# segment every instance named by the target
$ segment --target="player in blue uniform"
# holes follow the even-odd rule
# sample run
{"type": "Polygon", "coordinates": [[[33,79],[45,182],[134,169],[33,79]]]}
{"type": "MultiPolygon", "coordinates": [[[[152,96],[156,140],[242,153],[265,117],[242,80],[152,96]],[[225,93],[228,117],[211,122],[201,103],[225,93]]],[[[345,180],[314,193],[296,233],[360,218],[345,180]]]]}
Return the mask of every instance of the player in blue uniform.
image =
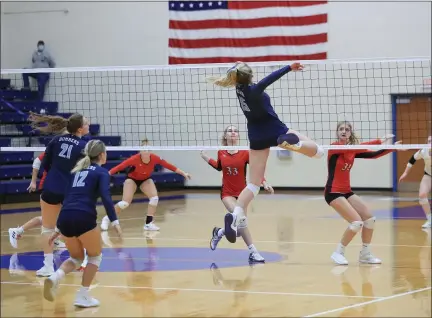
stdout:
{"type": "Polygon", "coordinates": [[[91,283],[100,265],[102,258],[102,246],[100,230],[97,226],[97,214],[96,205],[98,197],[100,196],[109,218],[117,233],[121,238],[121,231],[110,193],[110,176],[107,170],[99,165],[106,164],[106,148],[103,142],[99,140],[90,140],[85,148],[85,157],[78,162],[72,171],[72,178],[68,185],[68,191],[58,218],[56,231],[49,239],[50,244],[62,233],[70,256],[57,271],[46,279],[44,285],[44,298],[53,301],[60,280],[67,274],[79,267],[84,257],[84,248],[88,256],[88,263],[83,273],[82,286],[76,296],[74,305],[80,307],[93,307],[99,305],[99,301],[91,297],[88,292],[91,283]]]}
{"type": "Polygon", "coordinates": [[[53,248],[48,242],[50,236],[54,231],[56,223],[67,189],[71,175],[71,171],[79,159],[83,157],[83,150],[87,142],[81,138],[89,132],[89,122],[82,114],[74,114],[67,119],[59,116],[52,116],[35,114],[31,114],[28,120],[32,121],[32,125],[42,133],[57,134],[47,145],[41,165],[47,173],[42,193],[40,198],[42,221],[42,235],[44,254],[44,266],[36,272],[36,275],[46,277],[54,273],[53,248]],[[45,126],[39,127],[40,123],[45,123],[45,126]]]}
{"type": "Polygon", "coordinates": [[[264,92],[265,89],[290,71],[301,71],[305,67],[299,63],[294,63],[275,71],[264,78],[256,84],[252,83],[253,73],[251,68],[246,63],[238,62],[227,72],[226,77],[209,79],[213,84],[224,87],[235,87],[240,106],[247,120],[248,135],[250,143],[250,156],[249,160],[250,170],[250,181],[240,195],[233,213],[225,214],[225,234],[228,241],[235,243],[238,225],[241,229],[247,227],[246,217],[244,212],[248,205],[259,192],[261,183],[263,179],[270,148],[276,146],[301,153],[309,157],[321,158],[324,154],[323,149],[310,139],[296,131],[288,128],[278,117],[273,108],[268,94],[264,92]]]}

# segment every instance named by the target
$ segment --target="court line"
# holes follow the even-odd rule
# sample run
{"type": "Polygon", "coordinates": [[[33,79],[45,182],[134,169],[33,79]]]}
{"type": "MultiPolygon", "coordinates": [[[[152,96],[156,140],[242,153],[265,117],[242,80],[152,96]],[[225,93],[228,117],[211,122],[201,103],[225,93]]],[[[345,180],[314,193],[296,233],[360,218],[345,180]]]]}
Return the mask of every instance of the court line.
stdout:
{"type": "MultiPolygon", "coordinates": [[[[148,238],[144,236],[142,237],[125,237],[124,235],[123,240],[142,240],[149,239],[163,241],[189,241],[204,242],[208,242],[210,239],[192,238],[176,238],[158,237],[148,238]]],[[[292,241],[271,241],[263,240],[265,241],[255,240],[256,243],[272,244],[277,243],[301,244],[308,245],[336,245],[336,242],[314,242],[292,241]]],[[[379,244],[374,243],[373,245],[379,247],[377,246],[384,247],[406,247],[415,248],[432,247],[429,245],[403,245],[383,244],[379,244]]],[[[27,234],[23,237],[38,237],[41,235],[33,235],[27,234]]],[[[5,230],[1,235],[3,237],[10,237],[5,230]]],[[[362,244],[356,243],[350,243],[350,246],[362,246],[362,244]]],[[[116,236],[109,236],[110,239],[116,239],[116,236]]]]}
{"type": "MultiPolygon", "coordinates": [[[[277,292],[257,291],[253,291],[227,290],[190,288],[161,287],[137,286],[111,285],[102,285],[98,284],[96,288],[106,288],[133,289],[160,290],[171,290],[191,292],[204,292],[227,293],[254,294],[263,295],[270,295],[293,296],[318,297],[348,298],[358,298],[381,299],[381,297],[368,296],[352,295],[326,294],[304,293],[277,292]]],[[[18,285],[29,285],[40,286],[40,283],[17,282],[7,281],[2,281],[1,284],[18,285]]],[[[75,284],[60,284],[60,286],[77,287],[81,287],[81,285],[75,284]]]]}
{"type": "Polygon", "coordinates": [[[348,309],[360,307],[371,304],[387,300],[389,300],[409,295],[429,290],[431,290],[431,287],[428,287],[416,290],[402,293],[394,295],[383,297],[368,301],[360,303],[342,307],[330,310],[324,311],[302,317],[316,317],[336,312],[341,311],[348,309]]]}

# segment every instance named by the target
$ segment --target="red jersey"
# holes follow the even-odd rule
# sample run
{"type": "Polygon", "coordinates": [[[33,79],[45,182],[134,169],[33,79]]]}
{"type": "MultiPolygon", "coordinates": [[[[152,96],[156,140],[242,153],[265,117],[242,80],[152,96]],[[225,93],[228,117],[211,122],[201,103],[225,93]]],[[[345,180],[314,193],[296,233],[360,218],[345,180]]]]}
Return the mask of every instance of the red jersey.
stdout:
{"type": "Polygon", "coordinates": [[[113,168],[108,172],[112,175],[129,167],[133,167],[133,171],[130,172],[126,175],[130,178],[137,180],[145,180],[151,177],[151,175],[154,171],[155,165],[159,164],[165,168],[175,172],[178,168],[162,159],[158,156],[154,154],[150,154],[150,159],[148,163],[144,163],[141,158],[141,156],[138,152],[138,154],[132,156],[113,168]]]}
{"type": "MultiPolygon", "coordinates": [[[[43,174],[42,175],[41,179],[39,183],[38,189],[41,190],[43,189],[43,185],[46,178],[47,173],[48,172],[44,170],[43,174]]],[[[38,158],[42,163],[42,161],[44,157],[45,153],[41,153],[38,157],[38,158]]]]}
{"type": "MultiPolygon", "coordinates": [[[[347,193],[351,192],[350,177],[350,172],[356,158],[376,159],[393,151],[391,150],[383,150],[375,151],[361,150],[340,149],[336,150],[328,150],[328,177],[324,192],[331,193],[347,193]]],[[[360,144],[377,145],[382,144],[380,139],[362,143],[360,144]]],[[[339,142],[335,142],[331,145],[345,145],[339,142]]]]}
{"type": "Polygon", "coordinates": [[[211,158],[208,163],[214,168],[219,171],[222,171],[223,176],[222,181],[221,197],[231,196],[238,197],[242,191],[246,186],[246,167],[249,162],[249,151],[243,150],[236,153],[232,154],[225,150],[218,151],[218,156],[217,161],[211,158]]]}

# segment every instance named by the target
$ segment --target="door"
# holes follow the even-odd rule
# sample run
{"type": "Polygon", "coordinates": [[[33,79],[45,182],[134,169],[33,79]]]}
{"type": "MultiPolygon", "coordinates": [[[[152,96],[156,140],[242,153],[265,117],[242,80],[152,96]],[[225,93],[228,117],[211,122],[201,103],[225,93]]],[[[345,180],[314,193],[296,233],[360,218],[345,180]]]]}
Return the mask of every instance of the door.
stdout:
{"type": "MultiPolygon", "coordinates": [[[[406,98],[405,97],[396,99],[396,140],[402,140],[404,144],[426,144],[428,136],[431,134],[431,96],[414,96],[406,98]]],[[[405,192],[418,191],[420,181],[423,175],[424,167],[424,162],[421,160],[415,164],[411,170],[409,175],[404,182],[398,185],[398,191],[405,192]]],[[[397,180],[404,171],[408,162],[411,157],[417,150],[410,150],[406,151],[400,151],[396,152],[397,160],[397,180]]]]}

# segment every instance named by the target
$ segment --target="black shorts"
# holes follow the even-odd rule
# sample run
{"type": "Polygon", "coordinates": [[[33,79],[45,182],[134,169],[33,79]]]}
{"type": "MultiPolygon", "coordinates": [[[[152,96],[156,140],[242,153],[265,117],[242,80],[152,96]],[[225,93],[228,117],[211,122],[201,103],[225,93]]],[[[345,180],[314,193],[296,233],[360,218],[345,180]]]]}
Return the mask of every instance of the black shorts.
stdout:
{"type": "MultiPolygon", "coordinates": [[[[279,136],[284,135],[282,134],[266,139],[260,140],[250,140],[250,149],[253,150],[261,150],[269,148],[278,146],[278,140],[279,136]]],[[[289,131],[289,128],[286,133],[285,133],[286,135],[289,131]]]]}
{"type": "Polygon", "coordinates": [[[329,204],[334,200],[340,197],[345,197],[347,199],[353,195],[354,195],[354,192],[344,193],[339,193],[325,192],[325,201],[329,204]]]}
{"type": "Polygon", "coordinates": [[[47,204],[54,205],[62,204],[64,200],[64,195],[62,194],[58,194],[54,193],[44,190],[43,189],[40,197],[43,201],[47,203],[47,204]]]}
{"type": "MultiPolygon", "coordinates": [[[[97,227],[96,220],[82,220],[66,218],[60,218],[57,222],[57,227],[60,231],[63,236],[68,237],[78,237],[97,227]]],[[[67,212],[73,215],[75,213],[67,212]]]]}
{"type": "Polygon", "coordinates": [[[139,180],[129,177],[127,177],[126,180],[129,179],[133,181],[134,181],[135,185],[136,183],[137,188],[140,188],[141,185],[150,178],[145,179],[143,180],[139,180]]]}

